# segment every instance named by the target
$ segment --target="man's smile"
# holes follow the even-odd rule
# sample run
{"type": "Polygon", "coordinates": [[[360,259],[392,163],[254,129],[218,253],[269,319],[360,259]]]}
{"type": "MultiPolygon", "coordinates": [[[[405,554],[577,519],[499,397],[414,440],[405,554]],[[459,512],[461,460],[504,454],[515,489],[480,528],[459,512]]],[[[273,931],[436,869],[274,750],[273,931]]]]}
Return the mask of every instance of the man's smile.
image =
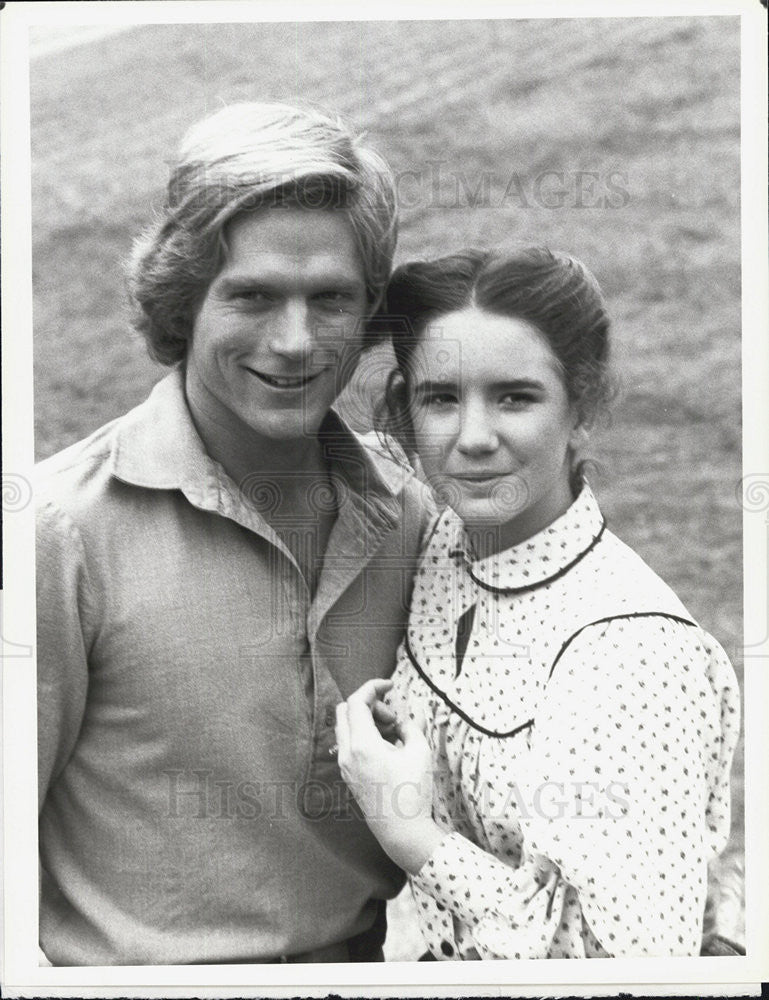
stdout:
{"type": "Polygon", "coordinates": [[[265,384],[273,388],[293,390],[304,387],[316,379],[326,368],[306,376],[295,376],[291,377],[274,375],[258,371],[252,368],[247,368],[247,370],[265,384]]]}

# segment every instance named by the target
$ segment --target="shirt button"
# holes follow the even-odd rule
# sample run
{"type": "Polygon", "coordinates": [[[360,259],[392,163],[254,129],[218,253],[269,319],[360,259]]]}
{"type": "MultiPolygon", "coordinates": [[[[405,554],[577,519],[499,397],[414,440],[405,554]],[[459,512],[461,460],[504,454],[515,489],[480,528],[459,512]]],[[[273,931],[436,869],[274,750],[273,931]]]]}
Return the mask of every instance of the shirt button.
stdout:
{"type": "Polygon", "coordinates": [[[335,706],[327,706],[325,713],[325,726],[330,727],[334,725],[336,720],[336,715],[335,706]]]}
{"type": "Polygon", "coordinates": [[[446,940],[441,941],[441,950],[444,955],[449,956],[454,955],[454,949],[452,945],[446,940]]]}

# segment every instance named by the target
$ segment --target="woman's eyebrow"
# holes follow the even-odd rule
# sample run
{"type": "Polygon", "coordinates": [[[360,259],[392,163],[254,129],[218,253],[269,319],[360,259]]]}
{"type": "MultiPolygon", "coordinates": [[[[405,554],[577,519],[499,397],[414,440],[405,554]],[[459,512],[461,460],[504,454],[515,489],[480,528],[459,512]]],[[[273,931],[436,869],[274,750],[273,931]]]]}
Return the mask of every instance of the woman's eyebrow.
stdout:
{"type": "Polygon", "coordinates": [[[443,381],[423,380],[413,384],[413,392],[422,394],[440,392],[455,391],[458,384],[454,381],[443,381]]]}
{"type": "MultiPolygon", "coordinates": [[[[521,378],[502,380],[492,383],[487,387],[494,393],[500,392],[528,390],[545,391],[545,384],[535,379],[521,378]]],[[[414,383],[413,391],[421,393],[456,390],[458,381],[440,381],[424,380],[414,383]]]]}
{"type": "Polygon", "coordinates": [[[534,379],[520,378],[500,381],[492,383],[490,387],[492,391],[497,392],[526,389],[544,391],[545,385],[541,381],[534,379]]]}

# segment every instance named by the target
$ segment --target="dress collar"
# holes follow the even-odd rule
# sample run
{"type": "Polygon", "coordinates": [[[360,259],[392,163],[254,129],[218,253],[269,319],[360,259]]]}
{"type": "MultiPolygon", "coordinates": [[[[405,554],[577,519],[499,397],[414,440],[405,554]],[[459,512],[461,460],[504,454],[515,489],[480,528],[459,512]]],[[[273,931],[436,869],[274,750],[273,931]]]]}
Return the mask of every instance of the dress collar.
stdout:
{"type": "Polygon", "coordinates": [[[585,481],[581,491],[566,512],[547,527],[522,543],[481,560],[474,559],[470,551],[468,539],[460,522],[455,519],[449,543],[450,552],[463,559],[470,577],[480,586],[488,590],[503,593],[524,591],[542,586],[563,575],[597,544],[605,529],[605,521],[589,485],[585,481]]]}

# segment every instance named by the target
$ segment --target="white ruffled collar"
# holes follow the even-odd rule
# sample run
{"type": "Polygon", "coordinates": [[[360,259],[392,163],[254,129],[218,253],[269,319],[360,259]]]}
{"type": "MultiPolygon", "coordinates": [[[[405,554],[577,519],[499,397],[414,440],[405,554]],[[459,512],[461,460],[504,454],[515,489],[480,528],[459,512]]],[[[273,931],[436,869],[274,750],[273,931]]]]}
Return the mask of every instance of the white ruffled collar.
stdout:
{"type": "Polygon", "coordinates": [[[580,493],[565,513],[544,529],[525,541],[484,559],[474,559],[463,524],[453,512],[447,513],[444,531],[435,533],[444,537],[435,539],[442,545],[447,545],[450,554],[463,559],[470,576],[480,586],[493,591],[520,591],[541,586],[564,574],[591,550],[600,538],[605,528],[605,521],[589,485],[585,481],[580,493]]]}

